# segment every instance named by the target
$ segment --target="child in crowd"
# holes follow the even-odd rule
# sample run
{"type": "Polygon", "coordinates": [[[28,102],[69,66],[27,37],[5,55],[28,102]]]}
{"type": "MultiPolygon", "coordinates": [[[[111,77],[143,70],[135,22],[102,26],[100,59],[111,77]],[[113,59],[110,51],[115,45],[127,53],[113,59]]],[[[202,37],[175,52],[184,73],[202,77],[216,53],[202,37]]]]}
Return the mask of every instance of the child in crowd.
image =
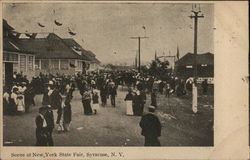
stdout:
{"type": "Polygon", "coordinates": [[[165,89],[165,94],[167,98],[169,98],[171,89],[170,86],[170,85],[171,84],[167,83],[165,89]]]}

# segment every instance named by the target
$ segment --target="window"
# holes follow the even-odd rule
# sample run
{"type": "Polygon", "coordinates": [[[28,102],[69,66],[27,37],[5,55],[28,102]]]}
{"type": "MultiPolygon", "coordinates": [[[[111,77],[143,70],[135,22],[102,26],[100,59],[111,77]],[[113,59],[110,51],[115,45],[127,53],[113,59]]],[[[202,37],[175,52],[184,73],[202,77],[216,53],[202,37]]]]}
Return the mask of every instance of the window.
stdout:
{"type": "Polygon", "coordinates": [[[49,60],[48,60],[44,59],[46,60],[41,60],[41,69],[44,70],[48,69],[49,67],[49,60]]]}
{"type": "Polygon", "coordinates": [[[38,70],[41,68],[40,64],[40,60],[35,60],[35,69],[38,70]]]}
{"type": "Polygon", "coordinates": [[[18,62],[18,55],[16,54],[7,53],[3,53],[3,61],[17,62],[18,62]]]}
{"type": "Polygon", "coordinates": [[[26,71],[26,56],[24,55],[20,55],[20,71],[26,71]]]}
{"type": "Polygon", "coordinates": [[[13,63],[13,72],[19,72],[19,70],[18,63],[13,63]]]}
{"type": "Polygon", "coordinates": [[[9,62],[10,61],[18,62],[18,55],[16,54],[10,54],[9,58],[9,62]]]}
{"type": "Polygon", "coordinates": [[[7,54],[9,53],[4,53],[3,51],[3,61],[8,61],[8,55],[7,54]]]}
{"type": "Polygon", "coordinates": [[[61,61],[60,66],[61,68],[60,69],[64,70],[68,70],[69,66],[69,61],[67,60],[59,60],[61,61]]]}
{"type": "Polygon", "coordinates": [[[59,60],[57,60],[53,59],[52,61],[51,59],[51,69],[57,69],[58,71],[59,67],[59,60]]]}
{"type": "Polygon", "coordinates": [[[81,61],[77,61],[77,69],[81,69],[82,67],[82,62],[81,61]]]}
{"type": "Polygon", "coordinates": [[[33,56],[29,56],[28,63],[28,68],[29,70],[33,70],[33,56]]]}

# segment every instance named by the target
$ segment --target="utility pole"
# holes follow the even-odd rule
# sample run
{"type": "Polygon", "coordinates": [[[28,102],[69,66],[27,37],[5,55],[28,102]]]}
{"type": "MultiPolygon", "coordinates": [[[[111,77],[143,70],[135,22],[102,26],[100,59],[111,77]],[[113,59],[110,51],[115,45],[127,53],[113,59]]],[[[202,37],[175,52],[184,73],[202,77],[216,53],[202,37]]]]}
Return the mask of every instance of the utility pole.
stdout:
{"type": "Polygon", "coordinates": [[[135,65],[135,69],[137,69],[138,59],[138,58],[137,54],[138,50],[132,50],[130,51],[135,51],[135,60],[134,65],[135,63],[134,67],[135,65]]]}
{"type": "Polygon", "coordinates": [[[197,113],[197,97],[198,99],[197,90],[197,41],[198,37],[197,39],[198,33],[198,19],[200,18],[204,18],[203,14],[200,15],[201,11],[200,8],[200,4],[199,6],[199,10],[197,11],[194,10],[197,9],[196,4],[193,6],[192,4],[192,11],[190,12],[194,13],[190,16],[188,16],[192,19],[194,19],[194,80],[193,89],[193,93],[192,108],[194,113],[197,113]]]}
{"type": "Polygon", "coordinates": [[[141,39],[145,39],[150,37],[143,37],[137,36],[139,37],[129,37],[132,39],[138,39],[138,71],[140,74],[141,62],[141,39]]]}

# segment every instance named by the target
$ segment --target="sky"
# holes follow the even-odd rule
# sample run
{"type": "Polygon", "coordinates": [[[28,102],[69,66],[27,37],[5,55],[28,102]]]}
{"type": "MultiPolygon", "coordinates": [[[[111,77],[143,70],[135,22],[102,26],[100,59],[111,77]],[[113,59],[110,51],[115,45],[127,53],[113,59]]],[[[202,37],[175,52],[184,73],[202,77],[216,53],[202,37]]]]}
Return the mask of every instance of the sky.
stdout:
{"type": "MultiPolygon", "coordinates": [[[[154,58],[156,52],[158,56],[165,55],[176,55],[178,45],[181,58],[184,55],[188,52],[193,52],[194,35],[193,24],[193,19],[187,16],[191,15],[192,4],[148,3],[115,3],[51,3],[7,3],[3,4],[3,18],[7,20],[9,24],[19,32],[25,32],[25,31],[38,33],[43,32],[54,32],[62,38],[73,38],[85,49],[93,51],[99,60],[104,64],[108,63],[121,64],[133,64],[135,60],[135,55],[138,48],[138,40],[129,38],[136,36],[146,36],[150,38],[141,40],[141,63],[146,64],[154,58]],[[62,26],[55,26],[54,19],[63,24],[62,26]],[[67,32],[69,27],[76,35],[72,36],[67,32]],[[44,28],[38,26],[38,22],[45,26],[44,28]]],[[[214,17],[214,6],[211,4],[201,4],[200,7],[204,17],[199,19],[198,30],[198,53],[214,52],[214,44],[213,40],[214,24],[213,25],[214,17]]]]}

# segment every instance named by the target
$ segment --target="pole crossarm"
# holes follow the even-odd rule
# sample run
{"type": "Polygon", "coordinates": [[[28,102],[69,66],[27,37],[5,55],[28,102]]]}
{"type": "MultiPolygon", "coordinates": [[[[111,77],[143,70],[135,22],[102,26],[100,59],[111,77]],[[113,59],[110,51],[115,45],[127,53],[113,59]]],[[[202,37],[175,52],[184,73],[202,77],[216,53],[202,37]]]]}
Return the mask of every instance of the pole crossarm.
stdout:
{"type": "Polygon", "coordinates": [[[161,58],[165,57],[170,58],[174,58],[176,56],[159,56],[156,58],[161,58]]]}
{"type": "Polygon", "coordinates": [[[129,37],[132,39],[140,39],[138,38],[142,39],[148,38],[150,37],[143,37],[137,36],[139,37],[129,37]]]}
{"type": "Polygon", "coordinates": [[[204,18],[204,16],[203,15],[199,15],[195,16],[192,15],[188,17],[192,18],[190,19],[195,18],[204,18]]]}

